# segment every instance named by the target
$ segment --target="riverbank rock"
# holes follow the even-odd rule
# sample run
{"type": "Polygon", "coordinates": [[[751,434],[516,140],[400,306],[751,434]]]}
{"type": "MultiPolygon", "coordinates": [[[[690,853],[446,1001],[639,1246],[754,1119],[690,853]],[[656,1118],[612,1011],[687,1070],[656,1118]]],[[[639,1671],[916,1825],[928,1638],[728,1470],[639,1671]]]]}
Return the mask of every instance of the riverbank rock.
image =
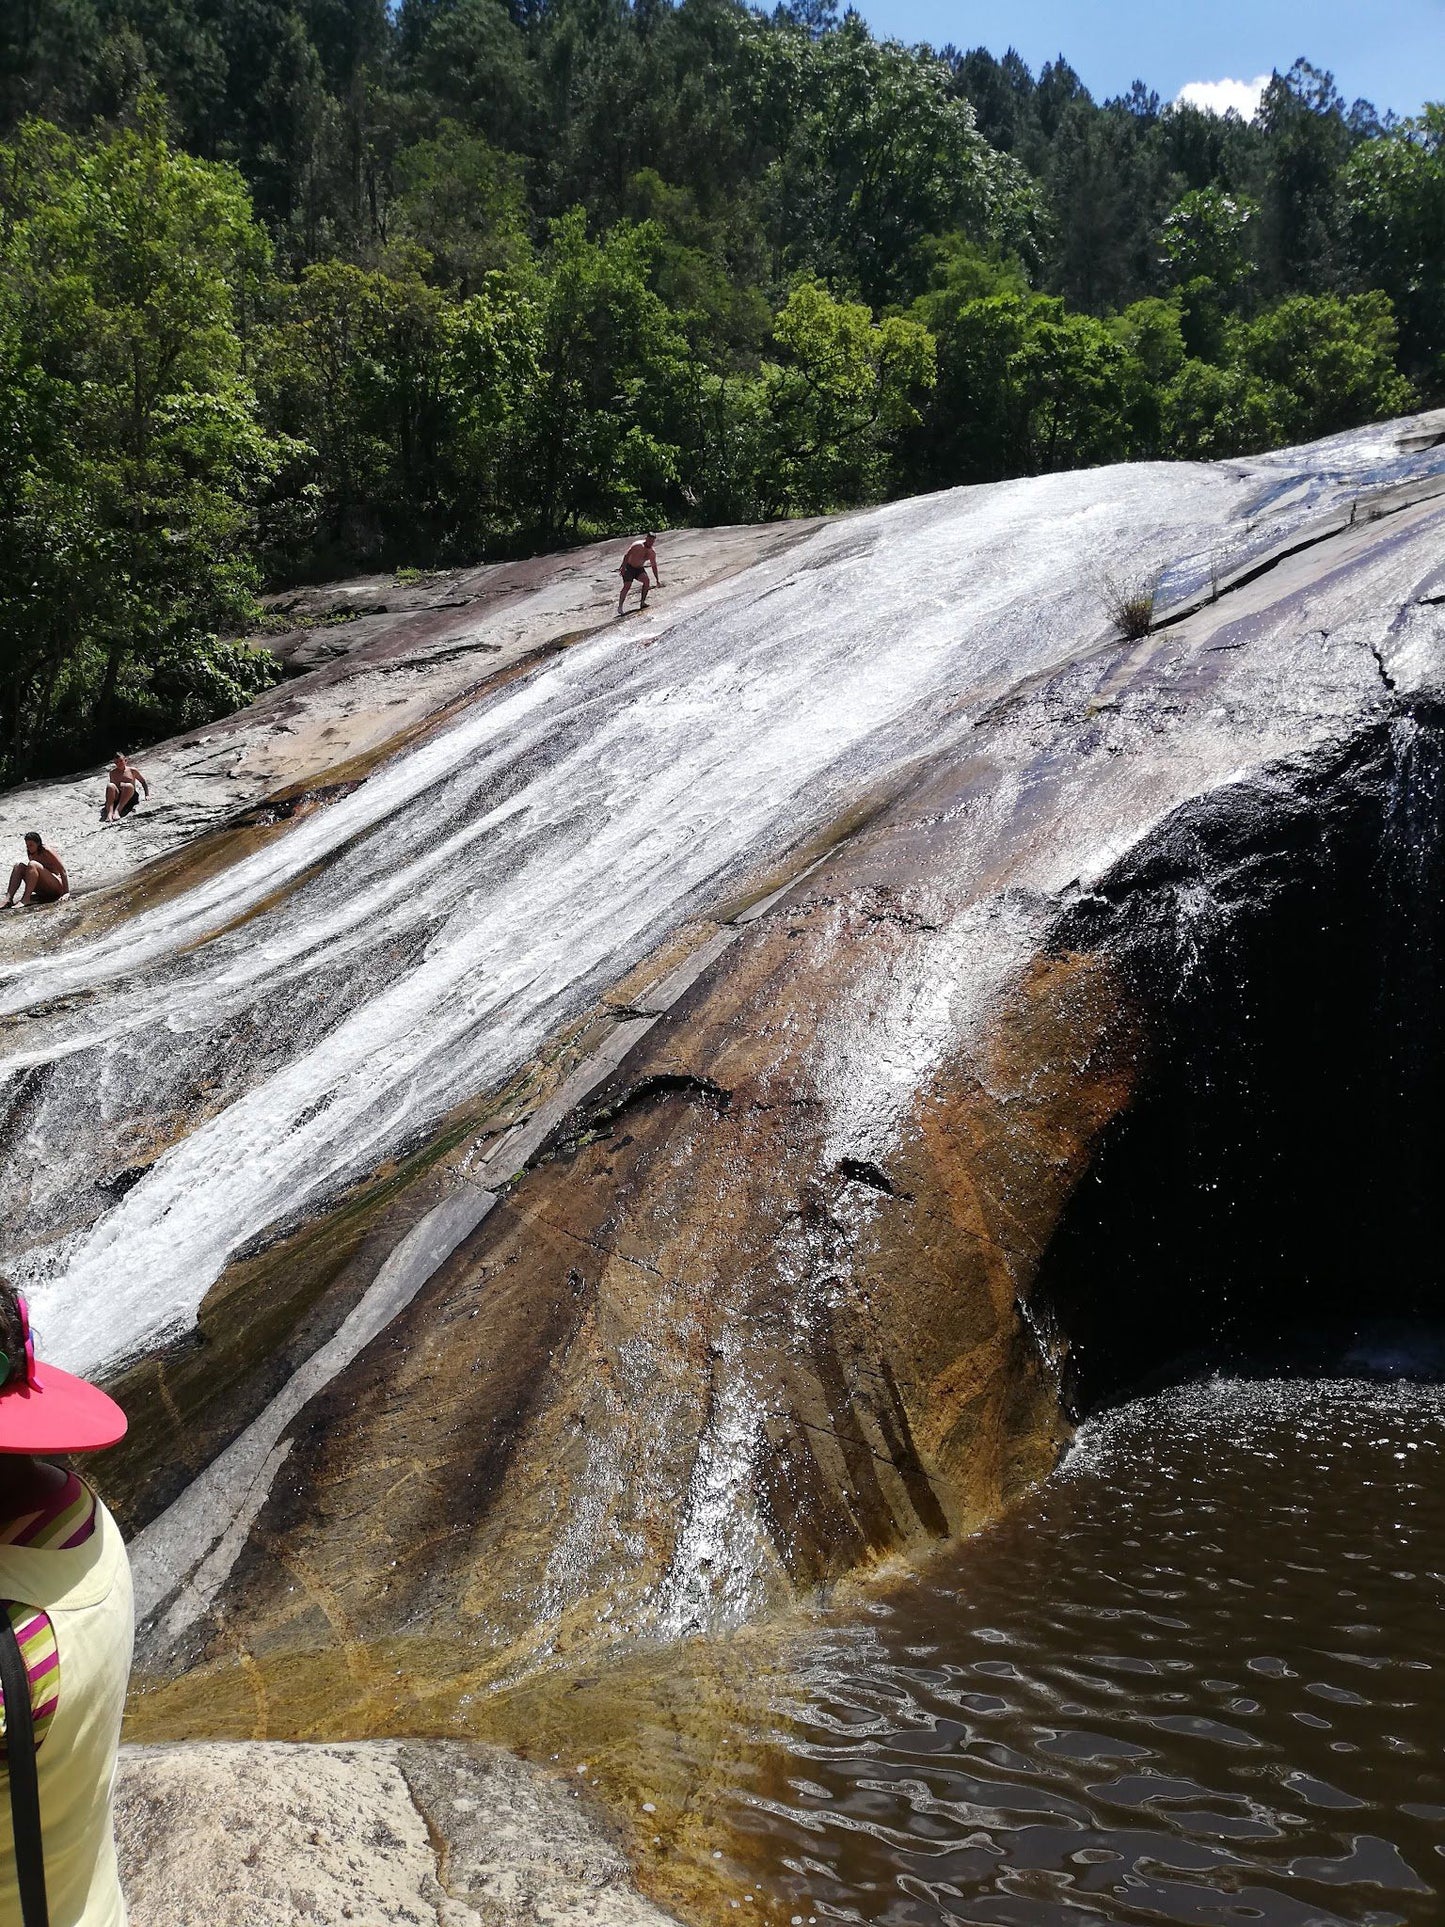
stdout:
{"type": "Polygon", "coordinates": [[[117,1787],[117,1838],[132,1927],[478,1927],[670,1927],[673,1918],[635,1892],[622,1854],[604,1823],[571,1786],[494,1748],[462,1744],[378,1741],[351,1745],[216,1744],[124,1748],[117,1787]]]}

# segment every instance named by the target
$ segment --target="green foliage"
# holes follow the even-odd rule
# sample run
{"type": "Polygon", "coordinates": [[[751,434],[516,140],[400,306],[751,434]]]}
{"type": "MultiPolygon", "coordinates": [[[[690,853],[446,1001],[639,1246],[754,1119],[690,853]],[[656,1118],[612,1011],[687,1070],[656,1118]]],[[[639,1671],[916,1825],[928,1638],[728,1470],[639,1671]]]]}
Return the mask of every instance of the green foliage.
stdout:
{"type": "Polygon", "coordinates": [[[510,469],[523,523],[545,545],[561,534],[634,521],[666,492],[676,478],[677,450],[666,435],[672,389],[681,376],[688,349],[676,319],[649,282],[657,230],[620,223],[599,240],[591,239],[580,208],[553,223],[540,272],[520,294],[529,355],[516,369],[523,385],[512,413],[510,469]]]}
{"type": "Polygon", "coordinates": [[[1239,364],[1220,365],[1193,358],[1186,360],[1161,394],[1162,440],[1177,456],[1201,460],[1218,459],[1269,445],[1274,438],[1270,395],[1263,385],[1239,364]]]}
{"type": "Polygon", "coordinates": [[[1035,75],[1016,54],[902,47],[823,0],[791,0],[768,15],[732,0],[26,0],[0,17],[0,775],[87,753],[111,734],[185,727],[264,681],[270,659],[219,638],[245,631],[258,577],[456,562],[650,524],[808,513],[943,486],[1115,460],[1223,456],[1369,421],[1445,394],[1445,107],[1388,125],[1305,62],[1273,78],[1253,122],[1163,103],[1143,86],[1099,103],[1062,58],[1035,75]]]}
{"type": "Polygon", "coordinates": [[[448,348],[458,325],[458,310],[413,267],[387,272],[334,261],[308,268],[297,283],[283,289],[276,318],[257,344],[257,372],[269,415],[305,446],[290,485],[307,488],[311,545],[320,556],[371,556],[384,547],[389,521],[409,530],[425,529],[444,519],[449,505],[441,455],[452,431],[446,376],[448,348]]]}
{"type": "Polygon", "coordinates": [[[1163,388],[1178,372],[1186,356],[1181,309],[1176,301],[1154,297],[1134,303],[1111,323],[1110,331],[1124,349],[1143,384],[1151,389],[1163,388]]]}
{"type": "Polygon", "coordinates": [[[426,251],[434,278],[465,296],[480,286],[486,274],[524,257],[528,250],[525,194],[520,162],[453,121],[445,120],[434,138],[419,141],[399,152],[393,165],[396,191],[392,232],[397,238],[409,238],[426,251]]]}
{"type": "Polygon", "coordinates": [[[1400,326],[1405,368],[1438,384],[1445,375],[1441,357],[1445,355],[1445,107],[1435,105],[1417,119],[1404,122],[1387,135],[1364,142],[1351,156],[1343,173],[1343,196],[1351,248],[1362,281],[1385,292],[1394,304],[1400,326]]]}
{"type": "Polygon", "coordinates": [[[1203,278],[1224,297],[1232,296],[1255,271],[1250,252],[1250,231],[1259,213],[1258,205],[1247,196],[1230,194],[1216,185],[1186,193],[1164,221],[1161,236],[1163,253],[1172,282],[1181,286],[1203,278]]]}
{"type": "Polygon", "coordinates": [[[417,93],[497,146],[525,146],[537,122],[537,81],[529,63],[523,33],[502,0],[403,0],[398,21],[400,52],[417,93]]]}
{"type": "Polygon", "coordinates": [[[1341,215],[1338,178],[1354,144],[1351,127],[1331,76],[1300,60],[1285,77],[1275,74],[1265,92],[1259,116],[1269,158],[1262,189],[1264,264],[1268,289],[1274,293],[1332,285],[1341,273],[1341,215]]]}
{"type": "Polygon", "coordinates": [[[1007,292],[962,304],[938,337],[939,391],[927,416],[919,454],[931,467],[930,479],[982,481],[1124,458],[1135,451],[1132,427],[1138,361],[1108,324],[1068,310],[1060,298],[1007,292]]]}
{"type": "Polygon", "coordinates": [[[1349,297],[1298,296],[1231,330],[1225,366],[1186,359],[1162,395],[1164,443],[1175,453],[1203,459],[1232,455],[1255,448],[1322,437],[1354,425],[1405,413],[1418,404],[1417,393],[1395,366],[1395,321],[1388,298],[1377,292],[1349,297]]]}
{"type": "Polygon", "coordinates": [[[885,493],[889,456],[900,435],[919,421],[915,401],[936,379],[933,337],[918,322],[894,316],[876,324],[866,304],[838,301],[819,283],[806,280],[794,288],[774,322],[774,345],[779,359],[764,372],[762,406],[768,426],[763,438],[765,466],[759,479],[765,513],[817,512],[875,498],[885,493]]]}
{"type": "Polygon", "coordinates": [[[254,685],[252,672],[214,649],[213,632],[244,623],[253,606],[249,503],[277,466],[282,447],[263,429],[243,363],[240,317],[253,302],[268,252],[236,174],[173,151],[165,138],[158,101],[149,96],[138,124],[105,141],[81,142],[44,123],[29,123],[0,156],[0,400],[6,431],[0,454],[0,630],[6,642],[0,685],[0,753],[11,773],[30,767],[41,745],[93,746],[134,715],[169,710],[157,692],[254,685]]]}
{"type": "Polygon", "coordinates": [[[1272,434],[1283,442],[1322,437],[1357,424],[1407,413],[1419,398],[1395,366],[1396,326],[1389,298],[1377,291],[1353,296],[1295,296],[1257,319],[1242,336],[1239,359],[1247,370],[1269,384],[1272,434]]]}
{"type": "Polygon", "coordinates": [[[1158,163],[1133,115],[1101,114],[1081,88],[1061,111],[1043,168],[1049,223],[1044,284],[1087,312],[1097,316],[1151,287],[1142,264],[1165,204],[1166,187],[1158,163]]]}
{"type": "Polygon", "coordinates": [[[947,327],[964,304],[996,294],[1026,295],[1029,281],[1019,259],[985,251],[958,231],[931,238],[927,245],[928,277],[926,289],[913,304],[912,314],[936,334],[947,327]]]}
{"type": "Polygon", "coordinates": [[[816,41],[799,34],[786,37],[772,59],[805,103],[765,181],[784,264],[855,284],[870,304],[915,291],[927,238],[962,226],[979,239],[1002,239],[1028,220],[1029,191],[1017,165],[992,151],[977,131],[968,101],[950,95],[944,64],[892,42],[875,42],[857,14],[850,14],[839,29],[816,41]]]}
{"type": "Polygon", "coordinates": [[[1066,312],[1062,303],[1034,301],[1013,366],[1027,425],[1026,472],[1046,472],[1118,459],[1127,445],[1124,431],[1127,390],[1127,358],[1106,324],[1087,315],[1066,312]]]}

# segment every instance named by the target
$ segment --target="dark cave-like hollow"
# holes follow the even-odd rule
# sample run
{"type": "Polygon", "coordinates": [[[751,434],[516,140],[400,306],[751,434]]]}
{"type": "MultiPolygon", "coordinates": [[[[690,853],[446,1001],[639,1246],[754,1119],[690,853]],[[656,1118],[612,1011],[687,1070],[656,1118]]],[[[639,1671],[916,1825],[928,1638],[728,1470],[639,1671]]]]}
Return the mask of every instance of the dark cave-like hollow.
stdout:
{"type": "Polygon", "coordinates": [[[1032,1302],[1066,1347],[1061,1396],[1074,1417],[1183,1379],[1211,1373],[1445,1376],[1445,716],[1407,712],[1333,754],[1221,793],[1175,816],[1060,926],[1061,944],[1115,949],[1155,1041],[1139,1097],[1110,1130],[1063,1216],[1040,1270],[1032,1302]]]}

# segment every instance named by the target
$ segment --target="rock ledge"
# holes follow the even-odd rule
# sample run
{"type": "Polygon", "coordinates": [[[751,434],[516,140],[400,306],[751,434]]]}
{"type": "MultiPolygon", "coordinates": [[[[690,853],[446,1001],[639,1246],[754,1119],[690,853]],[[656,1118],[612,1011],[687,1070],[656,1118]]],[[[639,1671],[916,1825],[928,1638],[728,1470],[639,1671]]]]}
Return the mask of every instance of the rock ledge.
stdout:
{"type": "Polygon", "coordinates": [[[672,1927],[672,1918],[635,1891],[625,1855],[575,1787],[500,1750],[472,1743],[375,1741],[353,1744],[203,1743],[123,1748],[117,1791],[117,1838],[132,1927],[503,1927],[672,1927]]]}

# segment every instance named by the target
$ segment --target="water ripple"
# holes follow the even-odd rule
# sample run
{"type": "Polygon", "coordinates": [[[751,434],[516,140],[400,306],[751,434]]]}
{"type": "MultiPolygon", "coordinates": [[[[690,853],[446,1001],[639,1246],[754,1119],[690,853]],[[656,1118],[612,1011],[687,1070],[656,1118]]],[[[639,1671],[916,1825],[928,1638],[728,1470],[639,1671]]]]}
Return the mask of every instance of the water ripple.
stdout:
{"type": "Polygon", "coordinates": [[[1445,1916],[1444,1622],[1441,1617],[1445,1393],[1433,1386],[1290,1382],[1193,1386],[1129,1407],[1087,1427],[1063,1472],[1019,1511],[873,1611],[832,1619],[786,1710],[774,1780],[738,1797],[768,1885],[811,1918],[905,1927],[1125,1927],[1152,1922],[1207,1927],[1435,1927],[1445,1916]]]}

